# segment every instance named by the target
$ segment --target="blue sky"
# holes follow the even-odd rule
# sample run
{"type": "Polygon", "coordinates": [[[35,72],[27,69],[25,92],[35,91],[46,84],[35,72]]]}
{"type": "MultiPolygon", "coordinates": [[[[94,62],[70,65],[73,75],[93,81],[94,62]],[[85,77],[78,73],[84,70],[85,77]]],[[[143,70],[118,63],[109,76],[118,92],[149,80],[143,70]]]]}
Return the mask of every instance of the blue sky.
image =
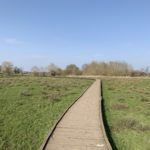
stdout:
{"type": "Polygon", "coordinates": [[[51,63],[54,63],[59,66],[64,68],[68,64],[73,63],[80,66],[93,60],[102,61],[110,61],[114,60],[121,61],[125,61],[132,65],[136,68],[139,69],[150,65],[150,1],[148,0],[0,0],[0,63],[6,60],[13,62],[13,64],[28,70],[34,65],[41,66],[46,66],[51,63]]]}

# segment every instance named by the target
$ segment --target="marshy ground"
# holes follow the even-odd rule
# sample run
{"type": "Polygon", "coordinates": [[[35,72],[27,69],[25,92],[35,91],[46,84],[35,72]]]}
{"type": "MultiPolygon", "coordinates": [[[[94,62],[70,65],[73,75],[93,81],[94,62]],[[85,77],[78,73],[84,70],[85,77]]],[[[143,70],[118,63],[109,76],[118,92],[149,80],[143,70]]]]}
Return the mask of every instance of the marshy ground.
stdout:
{"type": "Polygon", "coordinates": [[[31,149],[34,150],[38,149],[47,135],[49,130],[54,124],[55,122],[67,107],[93,82],[92,80],[76,79],[61,78],[39,77],[11,77],[13,78],[7,77],[9,78],[0,78],[0,150],[27,150],[31,149]]]}
{"type": "Polygon", "coordinates": [[[105,112],[108,125],[110,129],[109,136],[110,134],[118,150],[150,150],[150,96],[150,80],[148,79],[133,79],[131,78],[127,79],[123,78],[125,79],[114,79],[104,80],[103,83],[103,93],[105,112]]]}

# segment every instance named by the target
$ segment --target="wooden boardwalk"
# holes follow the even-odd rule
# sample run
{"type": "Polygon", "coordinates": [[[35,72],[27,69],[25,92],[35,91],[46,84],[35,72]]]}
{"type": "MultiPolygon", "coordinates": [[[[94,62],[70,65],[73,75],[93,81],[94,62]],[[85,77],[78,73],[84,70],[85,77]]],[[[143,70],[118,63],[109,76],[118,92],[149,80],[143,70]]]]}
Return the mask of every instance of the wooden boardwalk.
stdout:
{"type": "Polygon", "coordinates": [[[100,112],[100,80],[96,80],[94,83],[86,92],[71,108],[66,114],[58,125],[56,129],[50,139],[45,149],[48,150],[108,150],[107,145],[104,139],[104,137],[101,126],[100,112]]]}

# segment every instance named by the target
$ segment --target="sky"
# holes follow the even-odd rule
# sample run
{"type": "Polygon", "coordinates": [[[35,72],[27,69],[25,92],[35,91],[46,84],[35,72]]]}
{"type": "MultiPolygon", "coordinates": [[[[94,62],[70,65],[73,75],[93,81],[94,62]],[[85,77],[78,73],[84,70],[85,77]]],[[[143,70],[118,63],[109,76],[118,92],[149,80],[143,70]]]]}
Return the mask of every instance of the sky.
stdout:
{"type": "Polygon", "coordinates": [[[0,64],[4,61],[11,61],[16,66],[21,67],[25,70],[30,70],[33,65],[44,67],[52,63],[53,63],[63,68],[67,65],[73,63],[80,67],[85,63],[89,63],[94,60],[99,61],[124,61],[130,63],[136,70],[150,66],[150,0],[0,0],[0,64]]]}

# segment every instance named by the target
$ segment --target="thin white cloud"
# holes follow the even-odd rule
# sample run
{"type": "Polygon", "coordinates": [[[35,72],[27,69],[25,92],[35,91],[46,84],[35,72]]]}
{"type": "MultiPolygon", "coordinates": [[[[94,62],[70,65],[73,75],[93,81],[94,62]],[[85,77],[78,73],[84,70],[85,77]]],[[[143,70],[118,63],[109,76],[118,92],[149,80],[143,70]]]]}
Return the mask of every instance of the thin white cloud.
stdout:
{"type": "Polygon", "coordinates": [[[4,38],[3,41],[6,45],[7,44],[15,45],[23,43],[23,42],[20,41],[15,38],[4,38]]]}
{"type": "Polygon", "coordinates": [[[28,59],[48,59],[50,57],[48,55],[44,55],[40,54],[42,55],[38,54],[31,54],[29,55],[24,55],[23,58],[28,59]]]}

